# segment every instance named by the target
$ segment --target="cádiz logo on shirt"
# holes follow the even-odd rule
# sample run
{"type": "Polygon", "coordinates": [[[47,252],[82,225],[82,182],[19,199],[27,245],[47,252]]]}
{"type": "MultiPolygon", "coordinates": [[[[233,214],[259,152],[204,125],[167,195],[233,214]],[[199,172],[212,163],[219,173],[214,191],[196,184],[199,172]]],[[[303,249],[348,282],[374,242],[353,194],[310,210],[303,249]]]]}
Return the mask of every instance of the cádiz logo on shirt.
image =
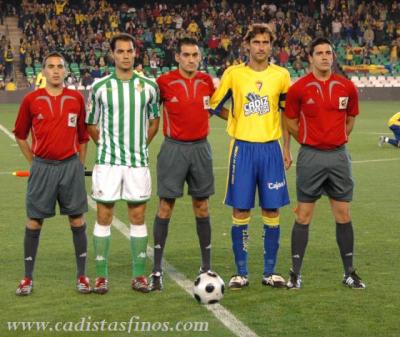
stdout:
{"type": "Polygon", "coordinates": [[[252,93],[245,95],[249,102],[244,105],[244,112],[245,116],[248,116],[252,114],[256,114],[263,115],[269,112],[270,112],[270,106],[268,98],[268,96],[262,96],[252,93]]]}

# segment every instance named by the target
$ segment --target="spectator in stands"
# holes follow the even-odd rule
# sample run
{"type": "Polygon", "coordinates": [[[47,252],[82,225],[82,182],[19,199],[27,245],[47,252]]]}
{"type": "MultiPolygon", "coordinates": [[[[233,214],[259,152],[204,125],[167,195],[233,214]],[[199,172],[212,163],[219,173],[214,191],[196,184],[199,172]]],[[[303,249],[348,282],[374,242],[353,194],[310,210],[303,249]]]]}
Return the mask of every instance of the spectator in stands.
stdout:
{"type": "Polygon", "coordinates": [[[4,53],[5,69],[5,78],[10,77],[12,76],[13,68],[13,63],[14,57],[11,45],[9,44],[7,47],[7,48],[4,53]]]}
{"type": "Polygon", "coordinates": [[[81,84],[86,88],[90,86],[91,86],[94,81],[93,77],[91,75],[88,71],[85,71],[82,78],[81,84]]]}
{"type": "Polygon", "coordinates": [[[3,63],[0,63],[0,79],[3,79],[4,81],[5,77],[5,68],[3,63]]]}
{"type": "Polygon", "coordinates": [[[95,78],[100,78],[102,77],[101,70],[100,70],[98,65],[96,64],[95,64],[93,69],[91,70],[90,74],[92,78],[97,79],[95,78]]]}
{"type": "Polygon", "coordinates": [[[278,56],[279,64],[280,66],[285,67],[287,64],[289,60],[289,55],[287,50],[284,46],[280,48],[278,56]]]}
{"type": "Polygon", "coordinates": [[[351,44],[349,44],[346,46],[345,57],[346,65],[352,65],[354,64],[353,57],[353,49],[351,44]]]}
{"type": "Polygon", "coordinates": [[[293,61],[292,66],[294,70],[299,73],[300,72],[305,70],[305,68],[302,60],[300,55],[297,55],[295,61],[293,61]]]}
{"type": "Polygon", "coordinates": [[[397,64],[398,60],[398,49],[399,51],[398,41],[392,41],[391,45],[390,54],[390,60],[389,60],[391,64],[397,64]]]}
{"type": "Polygon", "coordinates": [[[369,26],[365,29],[363,36],[363,38],[365,45],[372,47],[374,45],[374,41],[375,35],[373,30],[371,27],[371,25],[367,25],[369,26]]]}

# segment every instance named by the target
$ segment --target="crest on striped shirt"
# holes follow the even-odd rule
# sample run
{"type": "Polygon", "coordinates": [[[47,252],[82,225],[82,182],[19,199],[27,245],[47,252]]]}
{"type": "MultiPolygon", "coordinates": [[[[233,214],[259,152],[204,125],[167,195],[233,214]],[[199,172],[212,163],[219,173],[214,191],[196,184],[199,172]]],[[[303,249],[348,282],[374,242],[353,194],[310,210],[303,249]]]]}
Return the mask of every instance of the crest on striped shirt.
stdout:
{"type": "Polygon", "coordinates": [[[140,82],[136,85],[135,89],[140,93],[140,91],[141,93],[144,88],[143,84],[140,82]]]}

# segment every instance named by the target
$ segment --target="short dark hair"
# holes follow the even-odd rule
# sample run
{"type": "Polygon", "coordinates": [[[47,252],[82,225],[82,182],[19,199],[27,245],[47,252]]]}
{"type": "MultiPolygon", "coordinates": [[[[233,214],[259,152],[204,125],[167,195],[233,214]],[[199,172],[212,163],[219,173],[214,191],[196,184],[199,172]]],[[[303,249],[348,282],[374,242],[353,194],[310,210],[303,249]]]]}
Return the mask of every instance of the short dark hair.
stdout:
{"type": "Polygon", "coordinates": [[[134,47],[135,38],[131,34],[125,33],[120,33],[115,35],[111,38],[110,45],[111,50],[114,51],[116,46],[116,42],[120,40],[125,41],[131,41],[134,47]]]}
{"type": "Polygon", "coordinates": [[[48,58],[53,57],[57,57],[61,58],[64,62],[65,65],[65,59],[63,55],[60,52],[54,51],[47,53],[46,55],[43,59],[42,64],[42,68],[45,68],[46,62],[48,58]]]}
{"type": "Polygon", "coordinates": [[[178,38],[176,49],[176,53],[179,54],[182,50],[182,46],[185,45],[190,45],[199,46],[198,41],[197,39],[190,37],[184,37],[179,39],[178,38]]]}
{"type": "Polygon", "coordinates": [[[245,36],[244,37],[244,41],[248,43],[258,34],[263,34],[265,33],[269,35],[271,43],[275,41],[275,37],[268,25],[264,23],[254,23],[256,24],[252,24],[249,26],[245,36]]]}
{"type": "Polygon", "coordinates": [[[326,38],[322,37],[317,37],[319,38],[316,38],[312,41],[311,42],[309,46],[308,52],[310,56],[312,56],[316,46],[319,45],[323,44],[327,44],[331,46],[333,51],[334,48],[330,40],[326,38]]]}

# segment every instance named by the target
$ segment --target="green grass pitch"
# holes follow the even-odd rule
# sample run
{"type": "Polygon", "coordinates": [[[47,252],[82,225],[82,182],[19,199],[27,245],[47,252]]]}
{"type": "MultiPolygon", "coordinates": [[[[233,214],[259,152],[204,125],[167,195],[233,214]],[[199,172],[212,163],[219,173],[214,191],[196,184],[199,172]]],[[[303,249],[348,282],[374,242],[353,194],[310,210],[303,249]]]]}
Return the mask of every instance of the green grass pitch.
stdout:
{"type": "MultiPolygon", "coordinates": [[[[352,214],[356,238],[355,263],[368,288],[364,291],[351,290],[341,285],[342,268],[335,237],[335,225],[325,197],[319,201],[312,224],[309,243],[303,269],[303,289],[297,292],[266,288],[261,285],[262,261],[262,227],[259,209],[254,209],[251,220],[249,258],[250,288],[237,292],[227,291],[221,304],[259,336],[272,337],[394,337],[399,335],[398,312],[400,301],[396,288],[399,271],[399,181],[400,150],[390,146],[377,147],[378,134],[389,134],[386,124],[388,118],[398,110],[398,102],[361,102],[361,111],[348,145],[353,159],[353,173],[356,183],[352,214]]],[[[75,290],[75,264],[71,234],[66,218],[58,216],[46,221],[43,228],[36,264],[34,294],[25,298],[19,298],[13,293],[23,273],[23,251],[22,246],[25,221],[24,201],[27,179],[13,177],[10,172],[29,167],[16,145],[4,132],[0,130],[0,203],[1,207],[0,228],[1,251],[0,258],[0,336],[230,336],[234,335],[216,317],[193,299],[167,276],[165,291],[143,295],[130,291],[130,254],[128,240],[113,228],[110,258],[110,292],[104,296],[78,294],[75,290]],[[120,331],[98,332],[9,331],[7,321],[21,321],[78,322],[82,320],[116,322],[128,321],[132,315],[136,321],[151,323],[168,322],[172,328],[176,322],[208,322],[207,332],[183,331],[138,331],[129,333],[120,331]]],[[[223,121],[212,118],[210,140],[213,150],[217,193],[210,200],[213,229],[213,267],[227,283],[234,270],[230,239],[231,210],[222,204],[225,189],[228,145],[229,141],[223,121]]],[[[201,263],[190,198],[178,199],[171,223],[165,254],[166,259],[189,279],[194,279],[201,263]]],[[[295,167],[287,173],[292,203],[281,211],[281,242],[277,271],[287,277],[290,261],[290,238],[295,202],[295,167]]],[[[162,138],[160,131],[150,148],[153,183],[153,198],[148,202],[146,220],[150,234],[157,204],[155,180],[155,161],[162,138]]],[[[88,275],[94,281],[94,264],[92,238],[95,213],[91,208],[87,216],[89,243],[88,275]]],[[[0,105],[0,124],[12,131],[18,105],[0,105]]],[[[116,215],[122,222],[127,223],[126,205],[120,202],[116,207],[116,215]]],[[[94,146],[91,142],[87,167],[92,168],[94,157],[94,146]]],[[[292,152],[295,159],[298,147],[293,141],[292,152]]],[[[146,272],[150,273],[152,262],[148,261],[146,272]]],[[[90,193],[91,180],[87,177],[87,189],[90,193]]],[[[111,329],[118,330],[114,324],[111,329]]]]}

